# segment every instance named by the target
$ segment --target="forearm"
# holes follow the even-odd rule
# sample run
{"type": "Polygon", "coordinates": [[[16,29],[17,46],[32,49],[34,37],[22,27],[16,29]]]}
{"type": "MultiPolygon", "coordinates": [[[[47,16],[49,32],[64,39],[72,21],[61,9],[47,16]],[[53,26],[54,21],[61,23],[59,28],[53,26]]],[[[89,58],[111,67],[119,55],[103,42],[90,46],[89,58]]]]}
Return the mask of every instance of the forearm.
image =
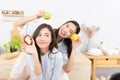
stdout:
{"type": "Polygon", "coordinates": [[[67,73],[69,73],[72,69],[74,62],[75,53],[75,49],[74,48],[71,52],[71,54],[68,60],[68,61],[64,66],[64,71],[67,73]]]}
{"type": "Polygon", "coordinates": [[[38,57],[39,56],[33,56],[34,58],[34,73],[37,75],[41,75],[42,73],[41,65],[39,60],[38,57]]]}
{"type": "Polygon", "coordinates": [[[37,19],[37,15],[32,15],[34,16],[27,16],[19,19],[15,21],[14,26],[15,27],[19,27],[23,28],[23,27],[25,24],[26,23],[31,21],[37,19]]]}
{"type": "Polygon", "coordinates": [[[13,78],[9,77],[8,80],[15,80],[13,78]]]}

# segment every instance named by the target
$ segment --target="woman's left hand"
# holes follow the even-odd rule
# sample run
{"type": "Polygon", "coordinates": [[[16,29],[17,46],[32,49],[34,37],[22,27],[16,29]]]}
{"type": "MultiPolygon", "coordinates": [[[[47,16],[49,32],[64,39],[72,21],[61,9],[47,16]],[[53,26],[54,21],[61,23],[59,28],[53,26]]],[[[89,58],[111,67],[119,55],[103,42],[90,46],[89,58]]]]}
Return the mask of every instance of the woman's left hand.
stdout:
{"type": "Polygon", "coordinates": [[[74,41],[72,39],[72,45],[73,49],[75,49],[80,46],[80,45],[82,42],[80,36],[78,36],[78,39],[74,41]]]}

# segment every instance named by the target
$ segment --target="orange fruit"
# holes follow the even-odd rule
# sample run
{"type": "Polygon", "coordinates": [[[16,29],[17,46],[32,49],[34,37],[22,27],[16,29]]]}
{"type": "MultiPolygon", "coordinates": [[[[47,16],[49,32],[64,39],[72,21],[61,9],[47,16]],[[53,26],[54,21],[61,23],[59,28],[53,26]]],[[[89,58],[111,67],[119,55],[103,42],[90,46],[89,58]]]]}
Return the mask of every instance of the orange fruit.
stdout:
{"type": "Polygon", "coordinates": [[[78,35],[74,33],[73,33],[71,37],[72,40],[75,41],[78,39],[78,35]]]}

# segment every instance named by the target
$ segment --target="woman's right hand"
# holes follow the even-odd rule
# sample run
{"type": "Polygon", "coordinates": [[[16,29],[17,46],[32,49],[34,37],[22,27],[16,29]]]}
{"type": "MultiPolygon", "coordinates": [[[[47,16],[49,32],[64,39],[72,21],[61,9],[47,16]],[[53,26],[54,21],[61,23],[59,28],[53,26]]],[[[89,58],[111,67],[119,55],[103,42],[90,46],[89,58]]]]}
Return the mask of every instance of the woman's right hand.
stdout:
{"type": "MultiPolygon", "coordinates": [[[[27,45],[24,41],[24,44],[22,46],[22,51],[28,53],[32,54],[33,55],[37,55],[37,51],[34,40],[33,39],[32,37],[32,44],[31,45],[27,45]]],[[[23,37],[23,39],[24,39],[24,38],[23,37]]]]}

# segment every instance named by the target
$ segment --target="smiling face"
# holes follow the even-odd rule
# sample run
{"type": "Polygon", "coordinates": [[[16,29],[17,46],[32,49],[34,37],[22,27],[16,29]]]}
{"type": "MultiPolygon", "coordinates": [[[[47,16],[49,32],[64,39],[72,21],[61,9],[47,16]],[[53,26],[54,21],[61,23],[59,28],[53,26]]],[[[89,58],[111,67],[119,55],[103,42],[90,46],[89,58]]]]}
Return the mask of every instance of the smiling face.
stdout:
{"type": "Polygon", "coordinates": [[[48,49],[50,44],[52,40],[51,37],[51,32],[47,29],[49,28],[45,28],[41,29],[37,37],[36,38],[36,42],[39,48],[44,49],[48,49]]]}
{"type": "Polygon", "coordinates": [[[58,34],[60,37],[65,38],[70,38],[70,37],[72,34],[73,33],[77,32],[76,31],[76,27],[73,23],[69,22],[67,23],[66,23],[60,27],[58,34]]]}

